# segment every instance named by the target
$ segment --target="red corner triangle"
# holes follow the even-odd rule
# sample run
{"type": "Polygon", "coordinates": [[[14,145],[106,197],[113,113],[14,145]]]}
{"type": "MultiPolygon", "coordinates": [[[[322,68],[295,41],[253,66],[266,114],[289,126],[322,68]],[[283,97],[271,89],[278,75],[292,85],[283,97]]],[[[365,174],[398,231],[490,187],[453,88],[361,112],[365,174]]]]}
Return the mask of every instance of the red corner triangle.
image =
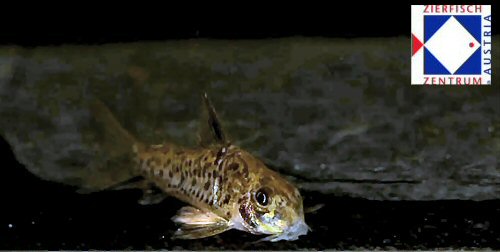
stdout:
{"type": "Polygon", "coordinates": [[[422,48],[423,44],[416,36],[412,34],[412,46],[413,48],[412,52],[412,56],[418,51],[422,48]]]}

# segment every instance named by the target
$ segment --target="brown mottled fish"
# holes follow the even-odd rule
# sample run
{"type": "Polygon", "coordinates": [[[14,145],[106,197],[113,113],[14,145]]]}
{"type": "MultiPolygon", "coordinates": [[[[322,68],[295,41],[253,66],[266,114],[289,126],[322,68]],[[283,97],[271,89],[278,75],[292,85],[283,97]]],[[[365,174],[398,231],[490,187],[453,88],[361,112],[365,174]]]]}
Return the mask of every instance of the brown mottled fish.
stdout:
{"type": "Polygon", "coordinates": [[[120,137],[122,142],[132,150],[136,164],[135,171],[144,179],[138,182],[146,192],[147,197],[142,200],[143,204],[160,202],[167,194],[189,204],[179,210],[172,220],[180,225],[173,237],[183,239],[196,239],[215,235],[231,229],[235,229],[257,234],[268,234],[264,241],[295,240],[308,232],[309,228],[304,220],[303,201],[298,189],[277,173],[268,168],[263,162],[248,152],[232,144],[227,140],[215,111],[206,94],[203,97],[206,110],[205,132],[200,139],[200,146],[196,148],[184,148],[170,143],[148,146],[138,141],[123,129],[104,104],[99,101],[94,104],[93,111],[96,119],[106,124],[110,134],[116,137],[120,137]],[[152,186],[160,190],[160,194],[153,194],[152,186]]]}

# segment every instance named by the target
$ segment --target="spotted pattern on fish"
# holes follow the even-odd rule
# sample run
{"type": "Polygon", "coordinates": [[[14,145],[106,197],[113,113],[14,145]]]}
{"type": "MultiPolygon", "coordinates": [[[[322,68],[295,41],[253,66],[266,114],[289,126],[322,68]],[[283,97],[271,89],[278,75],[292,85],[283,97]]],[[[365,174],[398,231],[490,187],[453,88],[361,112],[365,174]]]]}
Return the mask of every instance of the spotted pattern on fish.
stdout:
{"type": "Polygon", "coordinates": [[[145,152],[137,153],[139,157],[138,162],[138,167],[142,174],[168,193],[176,195],[186,202],[205,209],[215,209],[215,211],[229,218],[231,213],[224,210],[226,206],[237,202],[238,198],[231,195],[237,194],[248,178],[248,170],[247,165],[239,156],[238,151],[233,152],[232,147],[223,147],[214,149],[196,150],[183,149],[181,150],[174,146],[158,145],[148,147],[145,152]]]}
{"type": "Polygon", "coordinates": [[[307,233],[309,227],[305,224],[301,197],[296,187],[278,174],[270,169],[259,159],[248,152],[230,143],[223,131],[213,107],[205,94],[203,98],[208,118],[203,119],[209,127],[209,135],[201,136],[199,148],[184,148],[170,144],[146,145],[127,132],[113,116],[110,110],[101,101],[92,102],[91,109],[97,123],[103,126],[103,130],[112,137],[106,138],[117,140],[109,143],[111,153],[119,152],[127,155],[132,154],[136,163],[134,175],[142,175],[145,179],[145,185],[153,184],[166,194],[177,198],[191,205],[180,210],[173,220],[182,225],[176,232],[182,239],[193,239],[207,237],[233,228],[256,234],[269,234],[266,238],[271,241],[286,240],[293,240],[307,233]],[[212,139],[203,139],[208,136],[212,139]]]}

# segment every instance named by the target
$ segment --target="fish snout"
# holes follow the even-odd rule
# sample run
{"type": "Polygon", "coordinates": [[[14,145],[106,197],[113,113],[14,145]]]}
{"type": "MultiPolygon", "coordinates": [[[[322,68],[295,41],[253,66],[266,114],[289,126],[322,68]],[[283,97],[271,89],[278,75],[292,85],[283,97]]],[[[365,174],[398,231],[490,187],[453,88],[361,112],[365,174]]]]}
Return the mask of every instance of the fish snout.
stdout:
{"type": "Polygon", "coordinates": [[[300,219],[297,221],[291,226],[285,230],[285,233],[288,233],[290,237],[291,236],[295,237],[296,239],[300,236],[302,235],[306,235],[310,229],[310,227],[305,223],[304,219],[300,219]]]}
{"type": "Polygon", "coordinates": [[[281,234],[275,236],[270,240],[273,241],[286,240],[291,241],[296,240],[300,237],[298,236],[306,235],[310,229],[308,225],[305,222],[303,218],[296,220],[292,225],[291,225],[284,230],[281,234]]]}

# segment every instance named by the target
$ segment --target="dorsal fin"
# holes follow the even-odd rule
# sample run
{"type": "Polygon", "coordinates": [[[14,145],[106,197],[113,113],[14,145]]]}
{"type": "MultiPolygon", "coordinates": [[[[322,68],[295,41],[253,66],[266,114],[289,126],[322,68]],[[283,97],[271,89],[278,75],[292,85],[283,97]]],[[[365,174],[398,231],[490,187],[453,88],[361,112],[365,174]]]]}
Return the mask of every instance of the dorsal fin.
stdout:
{"type": "Polygon", "coordinates": [[[226,136],[223,130],[214,107],[209,99],[207,94],[205,92],[202,97],[204,108],[201,117],[199,132],[199,144],[202,146],[207,146],[213,144],[224,144],[224,145],[228,143],[226,136]]]}

